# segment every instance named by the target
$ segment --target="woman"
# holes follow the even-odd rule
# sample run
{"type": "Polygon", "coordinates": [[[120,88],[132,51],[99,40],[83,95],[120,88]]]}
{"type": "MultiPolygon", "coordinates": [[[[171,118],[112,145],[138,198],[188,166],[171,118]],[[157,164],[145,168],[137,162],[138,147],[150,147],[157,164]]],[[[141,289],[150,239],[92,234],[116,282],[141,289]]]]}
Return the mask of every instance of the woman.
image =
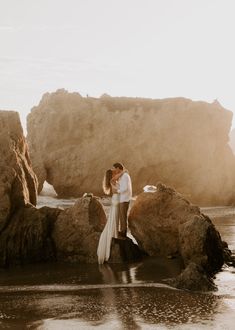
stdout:
{"type": "Polygon", "coordinates": [[[101,234],[99,241],[97,252],[98,260],[98,264],[102,264],[109,259],[112,237],[118,238],[118,231],[119,209],[119,194],[117,193],[118,185],[118,180],[123,173],[118,174],[114,175],[114,171],[110,169],[106,171],[106,173],[103,182],[103,189],[106,195],[112,195],[110,211],[109,216],[104,229],[101,234]]]}

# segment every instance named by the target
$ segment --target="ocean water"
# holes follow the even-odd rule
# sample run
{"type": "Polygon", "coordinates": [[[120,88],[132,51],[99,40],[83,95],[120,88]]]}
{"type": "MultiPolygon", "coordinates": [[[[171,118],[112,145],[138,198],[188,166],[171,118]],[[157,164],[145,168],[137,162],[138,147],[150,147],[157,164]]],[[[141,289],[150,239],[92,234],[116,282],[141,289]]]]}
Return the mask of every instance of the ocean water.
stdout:
{"type": "MultiPolygon", "coordinates": [[[[31,265],[0,271],[0,329],[145,329],[217,329],[230,330],[234,329],[235,319],[235,268],[226,266],[217,275],[215,279],[219,291],[212,293],[189,292],[172,288],[164,283],[165,278],[175,276],[180,273],[182,266],[177,259],[147,258],[145,261],[131,264],[113,264],[100,266],[96,264],[69,265],[60,263],[31,265]]],[[[212,208],[203,208],[202,211],[210,216],[220,233],[223,239],[227,241],[231,250],[235,253],[235,209],[231,207],[214,207],[212,208]]],[[[77,199],[58,199],[54,196],[44,196],[39,196],[38,207],[45,205],[65,208],[74,204],[77,199]]],[[[107,214],[109,202],[106,198],[103,202],[107,214]]]]}

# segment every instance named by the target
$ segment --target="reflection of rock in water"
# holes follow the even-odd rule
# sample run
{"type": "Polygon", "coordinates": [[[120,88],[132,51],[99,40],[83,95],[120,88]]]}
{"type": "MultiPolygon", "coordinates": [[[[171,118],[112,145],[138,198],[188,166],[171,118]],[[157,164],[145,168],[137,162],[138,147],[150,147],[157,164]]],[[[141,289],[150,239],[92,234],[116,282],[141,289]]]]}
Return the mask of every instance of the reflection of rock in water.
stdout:
{"type": "Polygon", "coordinates": [[[102,194],[101,183],[104,172],[117,160],[113,155],[118,155],[118,160],[123,161],[129,170],[133,180],[134,193],[139,193],[146,184],[156,185],[158,180],[174,187],[197,204],[227,205],[235,200],[235,158],[227,143],[232,117],[232,112],[226,110],[219,103],[196,102],[183,98],[176,98],[160,100],[120,97],[83,98],[77,93],[69,93],[63,89],[53,93],[44,95],[38,106],[33,108],[27,119],[28,138],[33,165],[39,179],[40,190],[45,180],[52,184],[59,196],[82,196],[84,192],[91,191],[97,195],[102,194]],[[125,143],[120,143],[120,135],[125,143]]]}

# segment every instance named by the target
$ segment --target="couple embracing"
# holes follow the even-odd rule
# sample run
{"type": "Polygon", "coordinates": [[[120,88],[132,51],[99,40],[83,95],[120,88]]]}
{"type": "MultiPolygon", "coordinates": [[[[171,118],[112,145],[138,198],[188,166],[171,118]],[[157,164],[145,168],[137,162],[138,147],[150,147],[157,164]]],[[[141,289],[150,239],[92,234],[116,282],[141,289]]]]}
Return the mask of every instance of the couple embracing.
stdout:
{"type": "Polygon", "coordinates": [[[109,216],[104,229],[101,234],[99,241],[97,252],[99,264],[102,264],[109,259],[112,239],[113,238],[125,239],[127,232],[127,214],[129,205],[132,195],[132,185],[130,176],[128,172],[121,163],[115,163],[112,168],[106,171],[103,183],[103,189],[106,194],[112,196],[111,202],[111,206],[109,216]]]}

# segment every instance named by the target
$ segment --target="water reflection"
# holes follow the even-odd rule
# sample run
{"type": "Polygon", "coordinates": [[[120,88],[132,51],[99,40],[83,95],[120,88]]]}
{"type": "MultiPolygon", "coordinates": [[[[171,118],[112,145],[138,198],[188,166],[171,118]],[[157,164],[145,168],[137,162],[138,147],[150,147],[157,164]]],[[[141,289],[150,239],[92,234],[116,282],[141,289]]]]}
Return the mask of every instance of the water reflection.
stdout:
{"type": "Polygon", "coordinates": [[[136,276],[138,268],[144,263],[142,262],[138,262],[140,263],[128,264],[107,264],[99,265],[99,270],[102,275],[103,283],[109,284],[120,283],[124,284],[133,283],[143,283],[144,279],[138,281],[136,276]]]}
{"type": "Polygon", "coordinates": [[[0,289],[0,327],[12,329],[89,329],[94,327],[105,329],[166,329],[170,327],[193,329],[201,329],[205,326],[213,328],[221,314],[230,315],[233,306],[231,298],[229,304],[224,296],[212,294],[204,294],[187,292],[168,288],[156,283],[166,276],[177,274],[180,270],[179,260],[164,260],[165,267],[160,268],[164,261],[150,258],[145,261],[130,265],[126,264],[84,265],[75,266],[69,265],[57,265],[53,267],[45,265],[35,267],[29,266],[16,273],[8,270],[8,279],[0,274],[0,280],[6,278],[0,289]],[[30,290],[18,291],[22,289],[28,288],[30,290]],[[18,284],[14,282],[18,278],[18,284]]]}
{"type": "MultiPolygon", "coordinates": [[[[108,306],[113,306],[112,318],[116,318],[122,329],[141,329],[136,320],[135,319],[135,315],[134,310],[135,306],[131,303],[134,301],[133,293],[133,289],[126,288],[122,288],[119,290],[110,287],[102,290],[102,295],[103,293],[104,300],[108,306]]],[[[120,279],[117,275],[118,273],[113,271],[111,267],[107,264],[99,266],[99,269],[102,274],[105,283],[119,283],[120,279]]],[[[135,272],[131,271],[132,268],[125,266],[126,269],[121,272],[121,282],[125,284],[130,283],[135,280],[135,272]]]]}
{"type": "Polygon", "coordinates": [[[188,324],[189,328],[199,322],[204,322],[208,325],[213,324],[214,317],[218,312],[218,308],[221,298],[211,294],[195,294],[180,291],[161,288],[142,288],[138,287],[122,288],[114,288],[108,287],[103,289],[82,290],[73,294],[40,294],[18,295],[16,294],[0,297],[1,311],[2,325],[15,326],[27,325],[36,329],[51,329],[54,321],[57,320],[63,321],[63,328],[68,329],[66,320],[76,320],[77,325],[84,327],[102,326],[105,329],[110,329],[110,321],[117,329],[141,329],[146,325],[179,326],[184,324],[188,324]],[[45,320],[39,327],[38,321],[45,320]]]}

